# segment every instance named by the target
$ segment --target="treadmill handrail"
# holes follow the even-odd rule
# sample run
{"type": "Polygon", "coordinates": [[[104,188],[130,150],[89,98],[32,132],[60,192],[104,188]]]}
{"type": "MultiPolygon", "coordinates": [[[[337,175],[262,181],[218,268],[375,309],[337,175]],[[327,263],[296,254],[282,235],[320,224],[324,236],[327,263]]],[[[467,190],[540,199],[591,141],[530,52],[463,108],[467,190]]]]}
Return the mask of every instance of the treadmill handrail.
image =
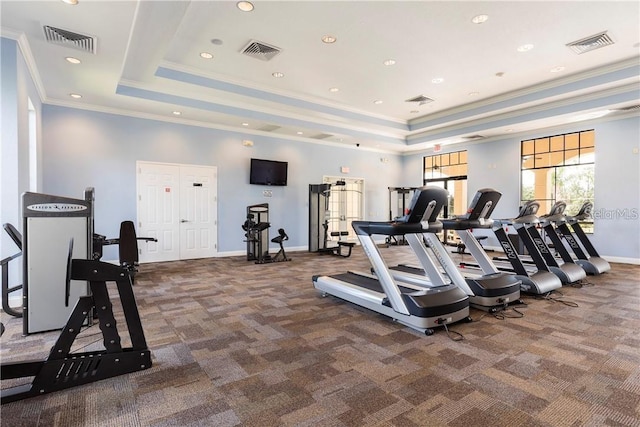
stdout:
{"type": "Polygon", "coordinates": [[[540,223],[540,219],[536,215],[539,208],[539,203],[536,201],[527,201],[520,209],[518,216],[514,218],[510,219],[502,219],[494,220],[494,226],[507,225],[512,225],[516,224],[523,225],[536,225],[540,223]]]}
{"type": "Polygon", "coordinates": [[[567,222],[572,224],[575,223],[593,219],[592,217],[593,203],[587,200],[581,207],[576,215],[572,216],[566,214],[567,222]]]}
{"type": "Polygon", "coordinates": [[[352,225],[357,235],[370,235],[403,236],[409,234],[416,234],[428,232],[432,233],[436,233],[442,230],[442,221],[436,221],[429,223],[425,222],[413,223],[409,223],[398,221],[353,221],[352,225]]]}
{"type": "Polygon", "coordinates": [[[566,203],[563,201],[556,201],[550,210],[548,214],[539,216],[539,219],[544,223],[563,223],[567,221],[567,217],[565,216],[564,212],[566,208],[566,203]]]}
{"type": "Polygon", "coordinates": [[[424,186],[416,190],[408,209],[408,214],[401,218],[393,221],[353,221],[352,225],[357,235],[372,235],[376,234],[390,236],[400,236],[408,234],[416,234],[428,232],[436,233],[442,230],[442,222],[437,218],[448,199],[448,191],[440,187],[430,186],[424,186]]]}
{"type": "Polygon", "coordinates": [[[476,228],[491,228],[494,222],[490,217],[497,204],[501,197],[501,193],[491,188],[483,188],[477,191],[468,208],[466,214],[456,216],[446,219],[442,219],[444,229],[457,230],[462,230],[476,228]]]}

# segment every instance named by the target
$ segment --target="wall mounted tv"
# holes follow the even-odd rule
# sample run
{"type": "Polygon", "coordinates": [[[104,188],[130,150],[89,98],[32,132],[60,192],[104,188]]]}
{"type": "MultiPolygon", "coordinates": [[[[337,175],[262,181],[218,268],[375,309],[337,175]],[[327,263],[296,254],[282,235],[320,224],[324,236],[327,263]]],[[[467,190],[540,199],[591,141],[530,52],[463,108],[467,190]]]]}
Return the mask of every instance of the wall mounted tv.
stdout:
{"type": "Polygon", "coordinates": [[[250,184],[260,185],[281,186],[287,186],[287,177],[288,163],[281,161],[265,160],[252,158],[250,166],[250,184]]]}

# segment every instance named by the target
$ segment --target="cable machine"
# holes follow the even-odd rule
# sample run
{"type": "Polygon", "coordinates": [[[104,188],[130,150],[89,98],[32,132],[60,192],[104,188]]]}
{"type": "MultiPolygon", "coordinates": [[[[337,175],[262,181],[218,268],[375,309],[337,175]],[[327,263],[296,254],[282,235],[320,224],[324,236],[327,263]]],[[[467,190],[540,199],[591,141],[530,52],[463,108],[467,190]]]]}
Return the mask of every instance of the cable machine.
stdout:
{"type": "MultiPolygon", "coordinates": [[[[323,184],[309,184],[309,251],[314,252],[337,255],[344,257],[349,257],[355,243],[344,241],[341,239],[349,235],[349,230],[330,230],[331,215],[330,202],[331,193],[334,186],[345,187],[346,181],[338,181],[334,184],[325,183],[323,184]],[[338,237],[337,246],[330,243],[334,237],[338,237]]],[[[345,220],[341,216],[340,220],[345,220]]]]}

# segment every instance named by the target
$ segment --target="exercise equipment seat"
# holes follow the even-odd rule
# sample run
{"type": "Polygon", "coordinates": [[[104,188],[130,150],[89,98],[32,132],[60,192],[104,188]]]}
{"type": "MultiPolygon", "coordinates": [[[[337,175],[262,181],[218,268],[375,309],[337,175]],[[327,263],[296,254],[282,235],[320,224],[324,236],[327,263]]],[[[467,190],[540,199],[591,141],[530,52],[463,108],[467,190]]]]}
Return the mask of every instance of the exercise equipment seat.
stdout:
{"type": "Polygon", "coordinates": [[[279,252],[272,258],[272,262],[285,261],[290,261],[291,259],[287,257],[283,244],[284,241],[288,240],[288,236],[283,228],[279,228],[278,231],[279,235],[271,239],[271,242],[279,244],[280,248],[279,252]]]}

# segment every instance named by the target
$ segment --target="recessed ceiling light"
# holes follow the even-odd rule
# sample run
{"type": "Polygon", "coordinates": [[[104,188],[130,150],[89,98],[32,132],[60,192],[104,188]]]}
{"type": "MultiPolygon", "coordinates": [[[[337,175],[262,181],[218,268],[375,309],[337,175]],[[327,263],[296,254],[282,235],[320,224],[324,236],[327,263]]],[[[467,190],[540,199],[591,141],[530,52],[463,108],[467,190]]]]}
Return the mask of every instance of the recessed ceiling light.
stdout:
{"type": "Polygon", "coordinates": [[[173,111],[172,114],[178,116],[182,115],[181,114],[181,112],[179,111],[173,111]]]}
{"type": "Polygon", "coordinates": [[[378,105],[383,103],[383,101],[381,100],[376,100],[375,99],[374,104],[378,105]]]}
{"type": "Polygon", "coordinates": [[[475,91],[471,92],[470,93],[469,91],[468,96],[475,96],[479,95],[479,92],[475,91]]]}
{"type": "Polygon", "coordinates": [[[389,66],[397,64],[395,63],[397,62],[393,59],[388,59],[383,62],[383,63],[385,66],[389,66]]]}
{"type": "Polygon", "coordinates": [[[321,40],[323,42],[327,44],[331,44],[336,42],[337,40],[337,38],[333,36],[329,35],[324,35],[321,40]]]}
{"type": "Polygon", "coordinates": [[[510,128],[508,128],[504,130],[506,131],[504,132],[513,132],[514,129],[510,128]]]}
{"type": "Polygon", "coordinates": [[[76,5],[78,4],[78,0],[62,0],[62,2],[63,2],[70,5],[76,5]]]}
{"type": "Polygon", "coordinates": [[[485,14],[479,14],[481,15],[474,16],[471,21],[473,22],[471,23],[480,24],[485,22],[488,20],[489,16],[485,14]]]}
{"type": "Polygon", "coordinates": [[[253,10],[254,9],[254,5],[251,2],[247,1],[238,1],[236,5],[238,9],[239,9],[244,12],[249,12],[253,10]]]}
{"type": "Polygon", "coordinates": [[[281,72],[273,72],[272,75],[274,78],[280,78],[284,77],[284,74],[281,72]]]}
{"type": "Polygon", "coordinates": [[[329,89],[329,91],[335,93],[335,92],[339,92],[339,88],[335,87],[333,87],[329,89]]]}
{"type": "Polygon", "coordinates": [[[533,44],[526,44],[519,46],[517,49],[518,52],[526,52],[532,50],[534,46],[533,44]]]}
{"type": "Polygon", "coordinates": [[[297,135],[303,135],[303,132],[299,131],[298,130],[297,135]]]}
{"type": "Polygon", "coordinates": [[[439,84],[445,81],[444,80],[443,78],[434,78],[430,81],[435,84],[439,84]]]}
{"type": "Polygon", "coordinates": [[[212,59],[213,57],[213,55],[211,53],[207,52],[202,52],[198,55],[202,58],[205,59],[212,59]]]}
{"type": "Polygon", "coordinates": [[[72,57],[66,57],[65,60],[70,63],[73,64],[80,64],[81,62],[78,58],[72,57]]]}
{"type": "Polygon", "coordinates": [[[562,71],[566,68],[563,66],[558,66],[551,69],[550,70],[551,73],[557,73],[562,71]]]}
{"type": "Polygon", "coordinates": [[[249,126],[249,123],[245,122],[244,123],[243,121],[242,126],[249,126]]]}
{"type": "Polygon", "coordinates": [[[82,98],[82,95],[74,93],[70,93],[69,96],[73,98],[78,99],[82,98]]]}

